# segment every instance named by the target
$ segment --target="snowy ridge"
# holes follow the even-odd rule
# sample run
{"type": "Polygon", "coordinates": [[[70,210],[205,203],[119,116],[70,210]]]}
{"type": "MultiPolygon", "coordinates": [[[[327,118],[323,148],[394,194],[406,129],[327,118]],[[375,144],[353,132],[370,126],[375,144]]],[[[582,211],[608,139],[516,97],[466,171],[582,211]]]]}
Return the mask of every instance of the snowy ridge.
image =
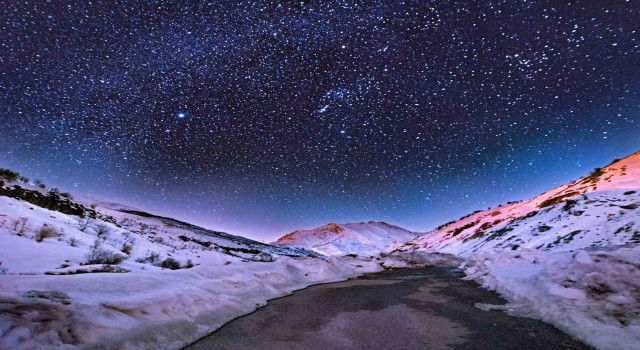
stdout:
{"type": "Polygon", "coordinates": [[[405,242],[418,236],[420,234],[387,223],[372,221],[368,222],[341,224],[331,223],[324,226],[309,230],[299,230],[285,235],[272,244],[279,246],[299,247],[311,250],[328,256],[353,254],[365,256],[373,256],[389,252],[399,247],[405,242]]]}
{"type": "Polygon", "coordinates": [[[542,194],[528,201],[512,203],[488,210],[476,212],[455,222],[446,224],[407,243],[397,250],[402,251],[411,251],[418,250],[443,252],[463,256],[468,256],[476,252],[500,248],[512,249],[529,248],[554,251],[639,242],[640,227],[639,212],[640,195],[640,151],[595,171],[590,175],[542,194]]]}

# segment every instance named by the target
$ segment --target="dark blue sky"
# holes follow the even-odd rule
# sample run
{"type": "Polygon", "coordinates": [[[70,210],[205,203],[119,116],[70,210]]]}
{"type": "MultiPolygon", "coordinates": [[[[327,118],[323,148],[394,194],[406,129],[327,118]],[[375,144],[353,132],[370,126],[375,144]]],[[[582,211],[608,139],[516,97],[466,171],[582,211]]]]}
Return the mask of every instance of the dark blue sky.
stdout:
{"type": "Polygon", "coordinates": [[[94,1],[90,4],[71,1],[6,1],[0,15],[0,164],[70,192],[131,204],[147,210],[253,238],[269,240],[295,229],[312,227],[329,222],[384,220],[422,232],[476,209],[530,197],[640,149],[640,2],[594,1],[558,3],[554,1],[429,2],[425,1],[162,1],[94,1]]]}

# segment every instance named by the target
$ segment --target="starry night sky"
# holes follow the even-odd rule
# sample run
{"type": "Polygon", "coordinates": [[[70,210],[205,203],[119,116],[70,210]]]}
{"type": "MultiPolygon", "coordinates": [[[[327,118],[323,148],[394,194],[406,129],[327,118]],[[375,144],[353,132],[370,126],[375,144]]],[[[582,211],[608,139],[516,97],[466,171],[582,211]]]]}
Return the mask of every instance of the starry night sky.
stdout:
{"type": "Polygon", "coordinates": [[[23,1],[3,0],[0,15],[0,167],[11,168],[72,193],[132,204],[146,210],[267,241],[295,229],[308,228],[330,222],[382,220],[423,231],[477,209],[526,198],[588,173],[592,169],[640,149],[640,1],[489,1],[469,2],[427,1],[23,1]]]}

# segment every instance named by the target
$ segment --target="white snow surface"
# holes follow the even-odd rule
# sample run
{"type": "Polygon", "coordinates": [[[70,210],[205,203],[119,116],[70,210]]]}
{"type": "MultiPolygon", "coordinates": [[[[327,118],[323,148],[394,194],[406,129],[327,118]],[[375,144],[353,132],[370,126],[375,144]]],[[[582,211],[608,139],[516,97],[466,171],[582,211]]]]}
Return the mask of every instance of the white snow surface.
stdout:
{"type": "MultiPolygon", "coordinates": [[[[580,340],[604,350],[634,350],[640,348],[640,246],[636,245],[632,247],[620,247],[595,251],[579,250],[575,253],[569,252],[548,252],[529,249],[514,251],[485,252],[470,257],[462,266],[468,278],[476,280],[488,289],[495,290],[509,301],[506,309],[512,314],[540,319],[553,325],[580,340]]],[[[482,308],[488,305],[477,305],[482,308]]]]}
{"type": "Polygon", "coordinates": [[[307,257],[304,250],[273,247],[243,238],[183,225],[179,222],[155,217],[146,217],[118,211],[124,207],[110,205],[95,208],[106,221],[97,219],[84,232],[79,229],[78,218],[7,197],[0,197],[0,349],[177,349],[208,334],[230,320],[254,310],[269,300],[313,284],[343,280],[383,269],[375,259],[355,259],[350,257],[316,258],[307,257]],[[86,264],[89,251],[97,239],[96,224],[106,225],[109,231],[101,240],[100,249],[122,255],[124,261],[116,265],[86,264]],[[183,267],[190,261],[195,267],[172,270],[159,267],[159,261],[170,257],[178,261],[183,267]],[[35,234],[44,224],[55,229],[59,235],[36,242],[35,234]],[[159,255],[156,263],[135,261],[149,256],[151,252],[159,255]],[[120,251],[126,243],[133,247],[129,255],[120,251]]]}
{"type": "Polygon", "coordinates": [[[383,222],[368,222],[341,224],[332,223],[310,230],[301,230],[293,232],[282,237],[272,244],[279,246],[300,247],[315,251],[324,255],[333,256],[352,254],[363,256],[376,256],[382,253],[388,253],[410,240],[417,237],[420,233],[413,232],[400,227],[383,222]]]}

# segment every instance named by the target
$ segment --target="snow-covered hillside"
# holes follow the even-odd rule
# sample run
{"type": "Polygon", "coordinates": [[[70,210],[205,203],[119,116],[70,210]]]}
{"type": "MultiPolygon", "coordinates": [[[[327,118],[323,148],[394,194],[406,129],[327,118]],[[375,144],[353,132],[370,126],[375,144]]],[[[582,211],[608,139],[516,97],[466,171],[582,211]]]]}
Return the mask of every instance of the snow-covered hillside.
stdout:
{"type": "Polygon", "coordinates": [[[640,242],[640,151],[624,159],[615,162],[601,169],[596,169],[591,175],[544,193],[528,201],[512,203],[488,210],[476,212],[455,222],[446,224],[407,243],[397,250],[401,251],[412,251],[416,250],[445,252],[461,256],[468,256],[474,253],[498,248],[515,250],[523,248],[557,251],[640,242]]]}
{"type": "Polygon", "coordinates": [[[172,349],[179,348],[207,334],[234,318],[252,311],[268,300],[312,284],[342,280],[381,269],[378,261],[346,257],[328,259],[310,251],[298,248],[270,246],[245,238],[205,229],[183,222],[150,214],[126,206],[83,199],[74,200],[28,183],[3,181],[0,185],[0,315],[0,349],[65,349],[88,348],[172,349]]]}
{"type": "Polygon", "coordinates": [[[383,222],[371,222],[341,224],[331,223],[324,226],[309,230],[301,230],[293,232],[282,237],[272,244],[277,246],[305,248],[328,256],[352,254],[364,256],[375,256],[381,253],[387,253],[397,248],[407,241],[418,236],[420,234],[383,222]]]}
{"type": "Polygon", "coordinates": [[[547,192],[528,201],[507,204],[494,209],[476,212],[455,222],[446,224],[403,245],[395,253],[405,265],[412,254],[419,256],[426,252],[450,253],[466,259],[462,266],[468,278],[498,292],[510,302],[505,306],[477,305],[481,308],[505,310],[513,314],[538,318],[552,324],[579,339],[600,349],[630,350],[640,348],[640,152],[594,171],[591,175],[547,192]]]}

